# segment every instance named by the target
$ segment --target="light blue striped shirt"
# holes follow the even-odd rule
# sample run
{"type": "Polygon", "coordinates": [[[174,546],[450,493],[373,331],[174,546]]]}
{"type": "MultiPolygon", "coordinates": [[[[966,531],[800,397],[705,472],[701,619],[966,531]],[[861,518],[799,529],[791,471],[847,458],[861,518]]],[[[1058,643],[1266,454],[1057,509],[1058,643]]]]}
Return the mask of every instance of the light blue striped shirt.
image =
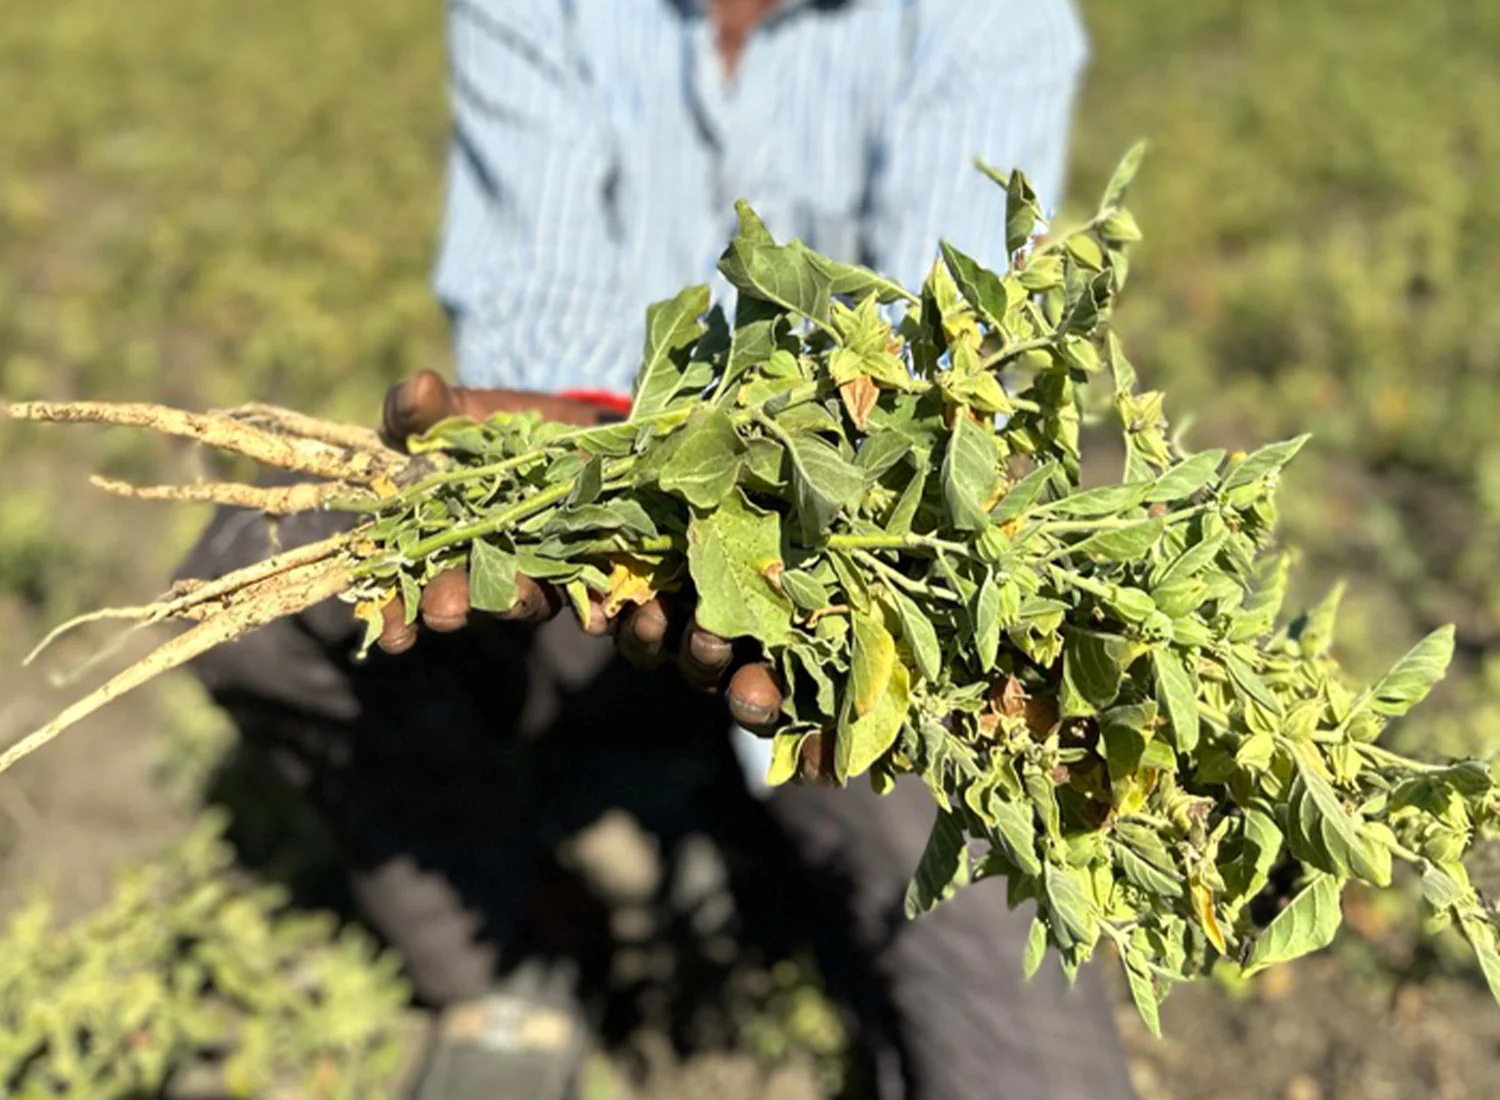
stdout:
{"type": "Polygon", "coordinates": [[[780,239],[796,237],[834,258],[866,263],[915,287],[924,276],[941,238],[989,264],[1004,264],[1004,194],[969,165],[977,154],[1001,168],[1024,168],[1049,210],[1061,197],[1073,96],[1086,56],[1086,37],[1069,0],[788,0],[749,36],[732,79],[724,73],[703,0],[449,0],[448,22],[454,119],[445,220],[434,289],[453,317],[458,374],[463,383],[549,391],[585,388],[627,393],[639,359],[645,306],[692,283],[709,281],[722,301],[731,297],[713,267],[733,229],[733,201],[745,197],[780,239]]]}

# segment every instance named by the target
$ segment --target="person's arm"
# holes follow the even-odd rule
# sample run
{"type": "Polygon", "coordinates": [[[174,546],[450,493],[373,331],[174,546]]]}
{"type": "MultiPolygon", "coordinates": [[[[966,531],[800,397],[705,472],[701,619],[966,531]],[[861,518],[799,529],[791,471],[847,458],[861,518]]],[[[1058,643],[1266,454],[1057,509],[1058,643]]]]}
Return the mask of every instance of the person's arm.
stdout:
{"type": "Polygon", "coordinates": [[[620,263],[620,242],[609,187],[619,159],[599,92],[574,50],[571,20],[561,0],[456,0],[447,8],[453,124],[449,156],[445,219],[434,281],[437,295],[452,316],[457,374],[462,385],[555,393],[579,390],[627,393],[639,354],[637,326],[630,322],[642,312],[620,263]]]}
{"type": "Polygon", "coordinates": [[[913,33],[903,75],[890,111],[873,193],[871,236],[874,266],[910,286],[920,285],[933,261],[939,240],[947,240],[985,265],[1005,267],[1005,193],[972,166],[977,155],[1004,172],[1018,167],[1027,174],[1049,214],[1062,199],[1074,96],[1088,51],[1083,29],[1070,0],[997,0],[981,5],[968,0],[917,0],[912,11],[913,33]]]}

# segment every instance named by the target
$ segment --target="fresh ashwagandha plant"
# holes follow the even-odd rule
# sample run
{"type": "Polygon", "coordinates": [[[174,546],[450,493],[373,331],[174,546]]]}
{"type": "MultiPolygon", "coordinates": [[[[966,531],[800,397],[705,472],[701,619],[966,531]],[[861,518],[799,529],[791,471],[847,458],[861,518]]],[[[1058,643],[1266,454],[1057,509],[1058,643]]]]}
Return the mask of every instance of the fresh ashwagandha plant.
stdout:
{"type": "Polygon", "coordinates": [[[213,646],[337,593],[352,601],[375,638],[384,606],[399,594],[413,616],[422,586],[444,568],[467,566],[474,607],[508,610],[521,574],[558,584],[586,619],[591,593],[611,610],[690,586],[703,628],[757,644],[787,685],[770,778],[866,779],[883,792],[904,772],[925,781],[940,811],[906,900],[914,916],[971,883],[1004,878],[1012,901],[1037,903],[1024,966],[1033,972],[1051,945],[1070,977],[1103,940],[1114,945],[1139,1010],[1152,1029],[1169,988],[1228,958],[1251,972],[1322,947],[1335,935],[1345,883],[1390,884],[1394,861],[1415,868],[1430,908],[1467,934],[1492,989],[1500,995],[1495,912],[1472,887],[1459,856],[1496,815],[1492,776],[1483,764],[1411,761],[1379,745],[1381,730],[1428,694],[1452,656],[1452,630],[1430,634],[1370,687],[1351,686],[1330,654],[1339,595],[1283,620],[1289,557],[1272,549],[1277,482],[1303,437],[1243,454],[1190,450],[1167,430],[1161,393],[1143,391],[1108,322],[1140,231],[1123,203],[1141,155],[1137,148],[1122,162],[1086,225],[1043,239],[1037,200],[1023,175],[979,167],[1005,189],[1009,267],[993,272],[946,243],[920,291],[772,238],[748,206],[719,268],[739,293],[731,319],[697,286],[652,307],[628,421],[575,430],[520,414],[439,424],[402,456],[383,449],[371,433],[261,406],[211,417],[148,406],[34,403],[10,407],[14,417],[140,424],[227,448],[319,479],[287,489],[218,484],[144,489],[105,483],[128,495],[218,501],[279,513],[320,506],[362,514],[352,533],[288,552],[220,580],[182,585],[151,606],[102,613],[150,623],[177,616],[197,623],[0,757],[0,771],[114,695],[213,646]],[[1118,483],[1084,488],[1079,470],[1081,409],[1108,387],[1123,432],[1124,470],[1118,483]],[[1262,928],[1249,907],[1284,860],[1301,868],[1296,895],[1262,928]]]}
{"type": "Polygon", "coordinates": [[[209,816],[174,848],[124,875],[109,902],[88,918],[59,928],[43,896],[21,907],[0,931],[0,1092],[9,1098],[159,1096],[169,1084],[186,1094],[240,1096],[300,1095],[356,1100],[396,1094],[407,1063],[407,1034],[400,1017],[409,995],[394,954],[380,953],[368,935],[351,926],[335,932],[331,915],[288,914],[279,888],[247,885],[233,877],[233,853],[221,836],[223,821],[209,816]]]}

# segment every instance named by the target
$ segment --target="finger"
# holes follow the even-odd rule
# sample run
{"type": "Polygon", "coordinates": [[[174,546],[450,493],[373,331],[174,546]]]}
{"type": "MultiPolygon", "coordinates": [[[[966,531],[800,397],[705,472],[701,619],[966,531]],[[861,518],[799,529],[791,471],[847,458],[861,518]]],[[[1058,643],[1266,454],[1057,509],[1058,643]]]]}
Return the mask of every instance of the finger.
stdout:
{"type": "Polygon", "coordinates": [[[401,596],[396,596],[382,608],[383,624],[378,644],[384,652],[394,655],[403,653],[411,649],[417,641],[418,630],[415,622],[409,623],[405,622],[405,605],[401,596]]]}
{"type": "Polygon", "coordinates": [[[447,417],[456,415],[454,392],[440,375],[430,370],[422,370],[387,390],[383,413],[384,432],[391,441],[402,443],[411,436],[420,434],[447,417]]]}
{"type": "Polygon", "coordinates": [[[670,612],[665,600],[658,597],[624,613],[616,632],[617,646],[622,656],[631,664],[640,668],[653,668],[660,664],[667,647],[667,638],[670,627],[670,612]]]}
{"type": "Polygon", "coordinates": [[[699,627],[695,618],[684,633],[679,658],[679,666],[684,679],[692,686],[701,690],[714,690],[732,659],[732,646],[729,641],[699,627]]]}
{"type": "Polygon", "coordinates": [[[420,611],[423,623],[434,631],[445,633],[456,631],[465,625],[470,607],[470,591],[467,571],[462,568],[453,568],[438,574],[429,581],[422,593],[420,611]]]}
{"type": "Polygon", "coordinates": [[[553,587],[523,575],[516,578],[517,595],[509,611],[499,617],[509,621],[536,623],[554,618],[561,606],[561,598],[553,587]]]}
{"type": "Polygon", "coordinates": [[[812,733],[803,739],[799,753],[799,766],[797,778],[798,783],[814,786],[832,787],[837,785],[835,758],[835,730],[825,730],[812,733]]]}
{"type": "Polygon", "coordinates": [[[602,603],[602,596],[590,592],[588,600],[588,615],[586,619],[581,625],[586,634],[597,637],[604,636],[612,632],[617,623],[607,615],[602,603]]]}
{"type": "Polygon", "coordinates": [[[740,725],[752,733],[768,737],[780,719],[784,690],[779,676],[768,663],[758,662],[742,666],[731,677],[726,695],[731,716],[740,725]]]}

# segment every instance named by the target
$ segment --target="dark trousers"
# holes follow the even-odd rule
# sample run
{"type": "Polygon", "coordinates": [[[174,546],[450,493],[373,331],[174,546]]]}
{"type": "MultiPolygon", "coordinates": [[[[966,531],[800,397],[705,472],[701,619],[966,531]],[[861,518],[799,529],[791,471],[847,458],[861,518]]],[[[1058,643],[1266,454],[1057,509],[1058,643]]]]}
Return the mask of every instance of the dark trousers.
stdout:
{"type": "MultiPolygon", "coordinates": [[[[545,848],[601,810],[582,795],[590,770],[619,776],[642,746],[673,740],[682,761],[731,765],[722,703],[684,688],[668,670],[642,674],[615,660],[609,641],[589,638],[563,617],[539,629],[487,621],[448,636],[428,635],[404,656],[351,659],[357,629],[347,606],[331,601],[201,658],[196,670],[254,749],[311,802],[337,843],[363,916],[401,952],[419,997],[438,1006],[484,993],[520,946],[528,912],[520,900],[545,848]]],[[[1096,974],[1087,970],[1071,991],[1051,963],[1029,984],[1019,972],[1030,912],[1007,910],[1003,885],[974,887],[919,921],[908,922],[901,911],[905,888],[935,813],[921,784],[905,782],[881,799],[860,782],[845,790],[786,787],[772,794],[764,808],[788,845],[795,865],[763,879],[786,884],[785,904],[807,929],[830,983],[856,1013],[856,1040],[871,1054],[881,1100],[1132,1100],[1109,1001],[1096,974]]],[[[183,576],[214,577],[262,558],[272,550],[268,521],[248,513],[223,511],[183,565],[183,576]]],[[[275,538],[289,548],[337,530],[340,517],[308,513],[279,521],[275,538]]],[[[653,793],[680,794],[692,775],[644,774],[631,784],[649,806],[653,793]]],[[[544,919],[556,943],[568,938],[570,917],[544,919]]]]}

